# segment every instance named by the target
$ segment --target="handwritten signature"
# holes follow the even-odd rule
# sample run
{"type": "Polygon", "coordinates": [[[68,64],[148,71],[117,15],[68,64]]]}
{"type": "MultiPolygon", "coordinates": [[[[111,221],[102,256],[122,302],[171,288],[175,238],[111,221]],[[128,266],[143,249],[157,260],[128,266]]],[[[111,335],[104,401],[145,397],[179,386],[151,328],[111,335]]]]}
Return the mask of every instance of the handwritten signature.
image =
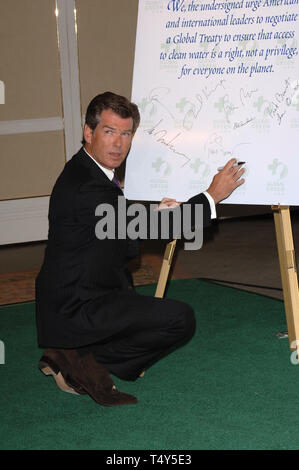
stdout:
{"type": "Polygon", "coordinates": [[[217,89],[221,87],[224,89],[225,89],[225,85],[224,85],[226,81],[225,79],[221,79],[216,85],[211,88],[209,88],[206,86],[202,89],[202,93],[203,93],[206,99],[210,99],[209,98],[212,94],[216,92],[217,89]]]}
{"type": "Polygon", "coordinates": [[[250,90],[251,91],[246,90],[243,88],[241,88],[239,94],[240,100],[243,106],[245,106],[250,99],[254,93],[258,92],[258,89],[250,90]]]}
{"type": "Polygon", "coordinates": [[[212,154],[212,153],[216,154],[220,153],[222,159],[223,157],[227,158],[231,158],[236,155],[237,151],[238,148],[245,145],[249,145],[252,143],[248,142],[242,142],[236,143],[233,148],[226,148],[224,141],[223,136],[215,132],[213,132],[209,137],[206,142],[205,145],[205,150],[209,153],[207,154],[212,154]]]}
{"type": "Polygon", "coordinates": [[[290,77],[284,80],[282,91],[276,92],[268,107],[267,107],[265,111],[272,119],[276,119],[280,126],[282,121],[287,112],[287,108],[291,106],[293,102],[294,97],[298,94],[299,90],[299,83],[298,79],[295,83],[292,83],[290,77]]]}
{"type": "Polygon", "coordinates": [[[234,129],[240,128],[245,126],[256,119],[255,117],[250,117],[252,118],[247,118],[247,119],[243,121],[235,122],[233,126],[234,129]]]}
{"type": "Polygon", "coordinates": [[[189,108],[187,112],[183,118],[183,128],[187,130],[191,130],[193,126],[194,122],[198,117],[205,103],[209,101],[210,97],[220,88],[225,89],[225,85],[226,79],[222,79],[211,87],[206,86],[202,88],[201,92],[196,94],[195,97],[196,101],[194,102],[188,101],[189,108]]]}
{"type": "Polygon", "coordinates": [[[161,144],[166,146],[168,148],[175,154],[179,156],[184,158],[186,161],[182,166],[183,167],[184,166],[191,161],[191,158],[189,157],[185,154],[181,152],[177,151],[177,150],[173,143],[176,140],[181,136],[182,132],[180,132],[176,135],[173,137],[169,138],[169,132],[165,129],[159,129],[158,131],[158,127],[163,123],[163,119],[160,119],[159,122],[149,129],[146,129],[144,132],[155,137],[156,141],[161,144]]]}

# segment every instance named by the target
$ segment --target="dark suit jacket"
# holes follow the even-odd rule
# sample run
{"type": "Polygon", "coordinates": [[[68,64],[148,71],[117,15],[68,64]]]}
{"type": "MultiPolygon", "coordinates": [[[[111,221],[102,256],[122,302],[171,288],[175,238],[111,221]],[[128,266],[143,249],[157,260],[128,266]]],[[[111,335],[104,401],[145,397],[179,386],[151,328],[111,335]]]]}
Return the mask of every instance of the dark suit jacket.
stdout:
{"type": "MultiPolygon", "coordinates": [[[[131,279],[127,269],[127,262],[138,253],[138,242],[127,239],[111,239],[99,240],[95,234],[95,226],[99,219],[95,214],[96,207],[102,203],[108,203],[116,207],[118,198],[123,193],[101,170],[82,148],[66,165],[56,182],[50,199],[49,216],[49,233],[44,262],[36,281],[36,313],[38,342],[41,347],[75,348],[105,339],[118,326],[109,324],[109,310],[118,308],[117,295],[130,289],[131,279]],[[94,314],[101,315],[102,333],[99,338],[99,332],[94,328],[89,314],[92,310],[94,314]]],[[[203,204],[203,221],[206,226],[210,221],[210,206],[205,196],[201,194],[187,201],[192,205],[203,204]]]]}

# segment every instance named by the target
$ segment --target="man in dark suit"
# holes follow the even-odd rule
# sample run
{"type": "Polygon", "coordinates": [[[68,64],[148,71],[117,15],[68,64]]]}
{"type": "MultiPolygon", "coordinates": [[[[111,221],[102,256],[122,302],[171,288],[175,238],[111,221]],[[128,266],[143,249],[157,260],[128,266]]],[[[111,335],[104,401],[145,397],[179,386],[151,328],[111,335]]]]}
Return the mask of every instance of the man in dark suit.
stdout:
{"type": "MultiPolygon", "coordinates": [[[[109,374],[109,372],[125,380],[135,380],[141,372],[174,349],[188,341],[194,333],[195,322],[192,308],[184,302],[138,295],[134,290],[131,276],[127,268],[128,261],[138,254],[137,242],[128,238],[114,238],[98,239],[95,228],[99,218],[96,214],[96,208],[102,204],[108,204],[114,208],[117,214],[118,202],[122,192],[115,179],[114,171],[127,157],[140,118],[137,106],[120,96],[107,92],[95,97],[88,106],[84,131],[83,147],[65,166],[55,185],[50,199],[48,244],[43,265],[36,281],[36,313],[39,347],[47,348],[39,363],[39,368],[47,375],[52,375],[61,389],[71,393],[88,394],[97,402],[104,405],[114,405],[136,403],[136,397],[117,391],[109,374]]],[[[169,207],[181,211],[185,204],[190,204],[193,222],[199,203],[203,208],[203,226],[209,225],[215,203],[225,198],[244,181],[240,177],[244,171],[233,166],[236,160],[232,159],[214,178],[207,192],[195,196],[184,204],[166,198],[158,209],[169,207]]]]}

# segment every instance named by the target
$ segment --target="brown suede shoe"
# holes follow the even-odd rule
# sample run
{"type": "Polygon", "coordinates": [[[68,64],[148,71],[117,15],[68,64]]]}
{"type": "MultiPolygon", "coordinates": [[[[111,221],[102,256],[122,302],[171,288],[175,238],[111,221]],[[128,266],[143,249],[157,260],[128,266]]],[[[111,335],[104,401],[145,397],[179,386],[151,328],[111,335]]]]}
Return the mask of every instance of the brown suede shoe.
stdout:
{"type": "Polygon", "coordinates": [[[81,357],[75,349],[47,349],[38,364],[39,368],[47,375],[52,374],[59,388],[70,393],[82,394],[87,393],[98,403],[105,406],[112,406],[137,403],[137,398],[131,395],[124,393],[118,391],[115,386],[107,370],[100,364],[96,361],[91,353],[81,357]],[[64,382],[64,385],[61,380],[61,376],[64,382]]]}

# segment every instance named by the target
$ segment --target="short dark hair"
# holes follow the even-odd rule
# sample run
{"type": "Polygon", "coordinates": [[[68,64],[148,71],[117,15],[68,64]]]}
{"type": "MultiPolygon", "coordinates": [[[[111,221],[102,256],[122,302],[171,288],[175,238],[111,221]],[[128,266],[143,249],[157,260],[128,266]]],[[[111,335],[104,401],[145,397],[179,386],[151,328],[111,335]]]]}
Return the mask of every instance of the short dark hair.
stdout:
{"type": "MultiPolygon", "coordinates": [[[[85,124],[89,126],[90,129],[95,130],[100,121],[101,114],[103,110],[110,109],[121,117],[124,118],[133,118],[133,127],[132,131],[135,132],[140,122],[140,114],[137,105],[129,101],[126,97],[116,94],[112,92],[105,92],[94,97],[89,104],[87,108],[85,119],[85,124]]],[[[82,144],[85,144],[85,140],[83,136],[82,144]]]]}

